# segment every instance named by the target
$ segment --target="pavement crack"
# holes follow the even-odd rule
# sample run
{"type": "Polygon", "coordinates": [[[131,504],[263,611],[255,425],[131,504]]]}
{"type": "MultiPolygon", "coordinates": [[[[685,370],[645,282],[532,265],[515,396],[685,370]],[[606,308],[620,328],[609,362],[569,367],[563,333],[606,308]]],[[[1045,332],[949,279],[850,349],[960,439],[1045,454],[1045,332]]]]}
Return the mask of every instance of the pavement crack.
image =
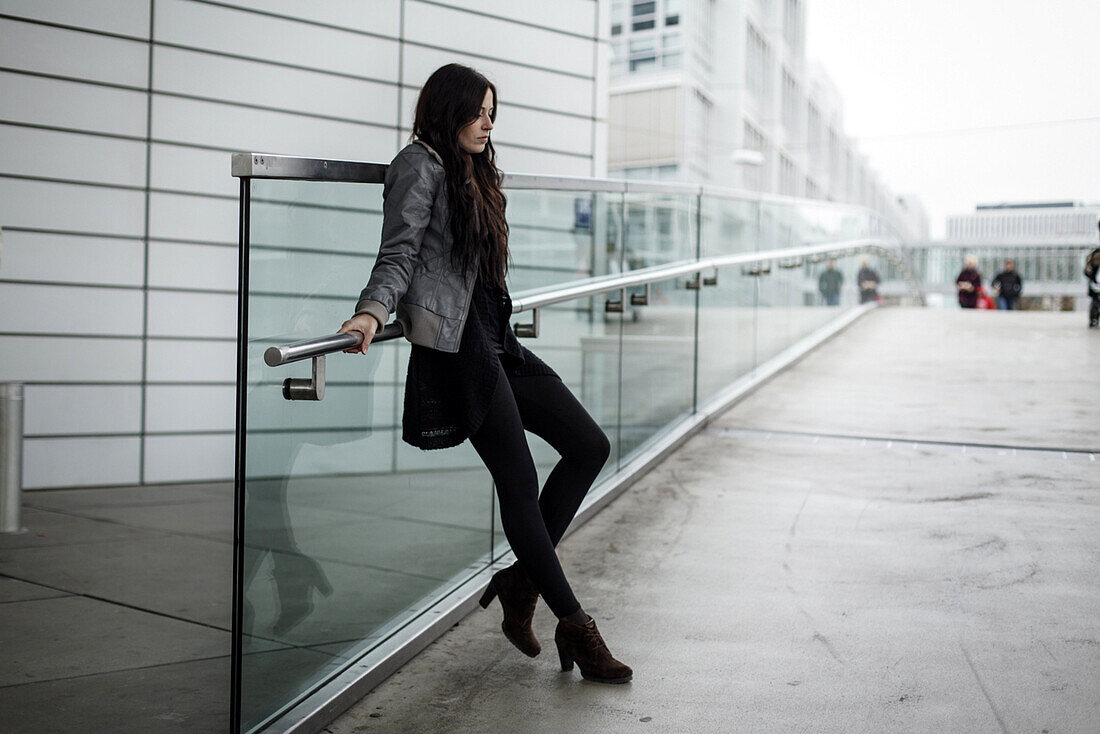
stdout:
{"type": "Polygon", "coordinates": [[[819,632],[815,632],[813,638],[816,641],[820,642],[834,659],[843,665],[847,665],[846,664],[828,638],[819,632]]]}
{"type": "Polygon", "coordinates": [[[1006,734],[1010,734],[1009,730],[1004,721],[999,711],[993,701],[971,657],[971,656],[960,640],[959,645],[960,649],[967,663],[970,668],[979,688],[986,700],[1002,732],[1006,734]]]}
{"type": "Polygon", "coordinates": [[[874,501],[874,499],[868,499],[861,509],[857,517],[855,525],[855,529],[858,530],[863,517],[865,513],[870,506],[874,501]]]}
{"type": "Polygon", "coordinates": [[[797,524],[810,496],[811,492],[808,491],[805,496],[794,518],[790,527],[789,534],[791,537],[795,537],[797,524]]]}
{"type": "Polygon", "coordinates": [[[941,497],[918,500],[922,503],[962,502],[984,499],[996,496],[991,492],[979,492],[975,493],[941,497]]]}

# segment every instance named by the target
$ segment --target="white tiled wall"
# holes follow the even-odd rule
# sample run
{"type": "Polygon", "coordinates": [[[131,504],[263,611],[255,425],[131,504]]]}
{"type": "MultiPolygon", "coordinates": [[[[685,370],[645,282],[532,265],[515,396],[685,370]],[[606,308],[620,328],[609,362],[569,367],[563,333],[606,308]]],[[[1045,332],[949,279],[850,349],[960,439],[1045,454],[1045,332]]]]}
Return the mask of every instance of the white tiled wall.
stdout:
{"type": "MultiPolygon", "coordinates": [[[[231,151],[256,151],[387,162],[406,139],[418,87],[437,66],[454,61],[474,66],[495,80],[501,95],[498,131],[500,162],[508,172],[603,175],[606,112],[597,102],[597,0],[441,0],[328,0],[320,3],[280,0],[0,0],[0,228],[0,380],[26,382],[25,488],[230,479],[232,473],[234,405],[238,181],[229,175],[231,151]]],[[[264,280],[281,293],[297,293],[291,273],[344,261],[327,287],[346,290],[349,308],[366,274],[362,258],[296,253],[264,263],[264,280]],[[267,271],[281,266],[290,274],[282,279],[267,271]]],[[[356,411],[326,410],[325,424],[356,430],[368,412],[390,426],[396,413],[395,390],[342,387],[356,411]]],[[[263,236],[276,239],[280,230],[306,250],[315,213],[298,206],[263,236]]],[[[339,214],[339,226],[377,232],[377,197],[364,196],[353,205],[370,211],[339,214]]],[[[393,453],[393,432],[384,429],[368,440],[349,433],[348,452],[358,456],[365,442],[393,453]]],[[[372,379],[393,384],[396,368],[387,359],[372,379]]],[[[401,465],[416,461],[415,451],[398,448],[401,465]]],[[[348,242],[348,249],[366,253],[373,243],[348,242]]],[[[333,359],[330,380],[343,375],[333,359]]],[[[455,462],[474,460],[456,451],[455,462]]]]}

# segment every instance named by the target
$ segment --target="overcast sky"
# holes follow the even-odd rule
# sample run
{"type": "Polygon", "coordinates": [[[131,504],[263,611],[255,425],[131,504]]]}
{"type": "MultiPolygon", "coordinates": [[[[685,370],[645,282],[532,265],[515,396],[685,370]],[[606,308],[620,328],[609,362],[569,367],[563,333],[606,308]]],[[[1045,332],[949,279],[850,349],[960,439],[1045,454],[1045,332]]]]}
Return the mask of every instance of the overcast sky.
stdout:
{"type": "Polygon", "coordinates": [[[971,212],[978,202],[1067,199],[1100,202],[1100,0],[807,0],[807,55],[823,64],[844,98],[845,127],[894,193],[916,192],[930,213],[933,237],[942,237],[946,215],[971,212]]]}

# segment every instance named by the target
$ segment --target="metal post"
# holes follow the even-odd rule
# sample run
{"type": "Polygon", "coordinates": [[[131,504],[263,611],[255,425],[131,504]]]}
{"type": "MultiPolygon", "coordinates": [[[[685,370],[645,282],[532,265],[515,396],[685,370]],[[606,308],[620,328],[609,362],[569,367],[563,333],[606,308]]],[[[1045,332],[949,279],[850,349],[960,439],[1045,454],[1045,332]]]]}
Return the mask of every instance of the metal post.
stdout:
{"type": "Polygon", "coordinates": [[[0,383],[0,533],[18,533],[23,531],[21,519],[23,412],[23,383],[0,383]]]}

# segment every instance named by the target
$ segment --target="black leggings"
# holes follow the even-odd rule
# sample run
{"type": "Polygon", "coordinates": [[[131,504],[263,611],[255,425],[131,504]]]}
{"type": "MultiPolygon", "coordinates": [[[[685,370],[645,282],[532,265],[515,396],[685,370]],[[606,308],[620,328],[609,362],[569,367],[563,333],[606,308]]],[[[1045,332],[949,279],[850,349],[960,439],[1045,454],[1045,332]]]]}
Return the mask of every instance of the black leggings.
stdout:
{"type": "Polygon", "coordinates": [[[504,533],[519,563],[557,617],[565,617],[578,611],[580,606],[570,587],[554,550],[610,453],[610,444],[605,434],[560,379],[554,376],[531,376],[511,377],[497,362],[498,379],[489,410],[477,432],[471,436],[471,442],[488,469],[495,483],[504,533]],[[562,457],[550,474],[540,497],[536,470],[525,435],[525,428],[547,441],[562,457]]]}

